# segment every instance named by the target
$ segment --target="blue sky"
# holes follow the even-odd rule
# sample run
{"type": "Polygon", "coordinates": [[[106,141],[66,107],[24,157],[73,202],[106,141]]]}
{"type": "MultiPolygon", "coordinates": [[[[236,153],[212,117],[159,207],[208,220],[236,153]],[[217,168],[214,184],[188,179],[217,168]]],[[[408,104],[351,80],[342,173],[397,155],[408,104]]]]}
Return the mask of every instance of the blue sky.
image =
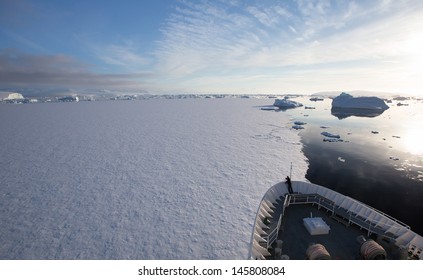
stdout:
{"type": "Polygon", "coordinates": [[[423,1],[416,0],[402,1],[344,1],[340,0],[286,1],[267,0],[257,1],[220,0],[142,1],[94,1],[0,0],[0,89],[38,88],[42,89],[69,88],[113,89],[155,93],[309,93],[325,91],[365,90],[423,95],[423,1]]]}

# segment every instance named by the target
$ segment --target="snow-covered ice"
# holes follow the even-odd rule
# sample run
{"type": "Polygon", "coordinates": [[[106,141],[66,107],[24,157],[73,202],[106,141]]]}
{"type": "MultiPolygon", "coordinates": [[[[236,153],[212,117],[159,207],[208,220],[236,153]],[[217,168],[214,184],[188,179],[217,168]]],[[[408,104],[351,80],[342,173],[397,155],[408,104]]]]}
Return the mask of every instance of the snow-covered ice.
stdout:
{"type": "Polygon", "coordinates": [[[293,161],[293,179],[304,179],[307,166],[298,134],[286,126],[290,120],[282,114],[273,114],[257,109],[264,101],[257,99],[191,99],[177,100],[154,99],[139,101],[124,101],[28,104],[20,106],[0,104],[1,129],[0,138],[0,259],[247,259],[253,222],[259,202],[267,189],[285,178],[293,161]]]}

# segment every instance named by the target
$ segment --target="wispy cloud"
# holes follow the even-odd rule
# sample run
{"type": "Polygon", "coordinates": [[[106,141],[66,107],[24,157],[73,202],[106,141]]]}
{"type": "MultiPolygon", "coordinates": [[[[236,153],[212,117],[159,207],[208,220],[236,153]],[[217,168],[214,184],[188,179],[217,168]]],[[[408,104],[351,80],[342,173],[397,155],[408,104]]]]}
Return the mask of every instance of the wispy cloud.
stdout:
{"type": "MultiPolygon", "coordinates": [[[[1,33],[19,45],[32,54],[7,50],[0,52],[0,81],[3,85],[40,84],[52,84],[122,86],[147,86],[152,89],[174,89],[226,91],[237,89],[284,89],[287,85],[291,91],[305,87],[314,88],[320,82],[330,88],[351,81],[363,82],[366,78],[381,81],[381,77],[369,76],[381,73],[393,80],[395,72],[397,76],[418,77],[422,60],[423,41],[420,30],[423,30],[423,2],[419,0],[396,1],[390,0],[365,1],[303,0],[271,1],[179,0],[172,3],[158,31],[144,26],[139,35],[136,28],[129,28],[124,33],[117,27],[107,36],[97,29],[73,30],[72,37],[65,45],[63,53],[72,52],[72,56],[55,54],[43,48],[44,41],[26,32],[18,32],[11,28],[11,17],[0,18],[0,22],[7,23],[1,33]],[[153,42],[143,40],[144,36],[155,38],[153,42]]],[[[411,82],[411,78],[403,78],[402,82],[390,83],[397,87],[411,82]]],[[[382,79],[384,87],[390,84],[382,79]]],[[[57,48],[55,43],[48,48],[57,48]]]]}
{"type": "Polygon", "coordinates": [[[407,54],[403,51],[408,36],[404,30],[413,29],[421,25],[422,5],[414,1],[412,6],[418,9],[407,8],[404,4],[385,1],[378,3],[345,2],[324,0],[308,1],[299,0],[292,2],[286,2],[272,6],[267,6],[239,3],[236,9],[225,4],[208,1],[195,2],[185,1],[177,7],[162,30],[163,38],[158,43],[158,48],[155,53],[157,60],[157,71],[189,84],[201,84],[200,80],[215,81],[228,77],[234,81],[241,76],[250,77],[257,77],[263,74],[268,75],[268,81],[275,80],[275,75],[287,75],[286,71],[296,67],[296,71],[306,71],[307,67],[320,66],[322,72],[335,68],[346,75],[357,72],[346,69],[357,68],[379,69],[385,61],[402,60],[407,54]],[[383,6],[384,12],[378,9],[383,6]]]}
{"type": "Polygon", "coordinates": [[[268,27],[273,27],[278,24],[286,18],[288,18],[292,16],[292,14],[285,8],[281,6],[277,5],[276,6],[268,7],[261,8],[253,6],[248,6],[245,10],[249,13],[255,18],[262,24],[268,27]]]}
{"type": "Polygon", "coordinates": [[[113,44],[101,47],[95,47],[95,53],[98,58],[102,60],[106,63],[111,65],[118,66],[122,67],[124,69],[134,71],[139,71],[151,62],[146,57],[141,55],[134,43],[130,41],[125,42],[127,43],[121,45],[113,44]]]}

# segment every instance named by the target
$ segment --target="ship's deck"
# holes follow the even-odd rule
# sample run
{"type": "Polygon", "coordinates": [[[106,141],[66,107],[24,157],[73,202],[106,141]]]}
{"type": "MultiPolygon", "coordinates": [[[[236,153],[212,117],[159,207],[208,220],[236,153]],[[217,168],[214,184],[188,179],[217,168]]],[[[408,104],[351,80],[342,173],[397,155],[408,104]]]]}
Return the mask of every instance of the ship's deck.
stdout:
{"type": "MultiPolygon", "coordinates": [[[[339,218],[335,218],[331,216],[332,213],[323,208],[319,209],[311,204],[297,204],[286,207],[278,235],[278,240],[283,240],[282,249],[282,253],[283,257],[296,260],[302,260],[307,259],[306,252],[309,245],[315,243],[323,244],[333,260],[339,259],[350,260],[361,259],[360,252],[360,244],[357,238],[362,235],[367,239],[373,239],[383,246],[386,251],[388,259],[400,259],[407,258],[407,252],[401,251],[388,240],[382,239],[374,235],[367,236],[367,231],[361,229],[357,226],[339,218]],[[303,224],[303,218],[311,217],[321,217],[330,228],[329,234],[311,235],[303,224]]],[[[277,200],[277,204],[273,204],[276,208],[271,221],[269,232],[276,228],[278,222],[278,218],[282,212],[283,201],[277,200]]],[[[272,254],[268,259],[275,259],[275,253],[276,241],[269,250],[272,254]]]]}

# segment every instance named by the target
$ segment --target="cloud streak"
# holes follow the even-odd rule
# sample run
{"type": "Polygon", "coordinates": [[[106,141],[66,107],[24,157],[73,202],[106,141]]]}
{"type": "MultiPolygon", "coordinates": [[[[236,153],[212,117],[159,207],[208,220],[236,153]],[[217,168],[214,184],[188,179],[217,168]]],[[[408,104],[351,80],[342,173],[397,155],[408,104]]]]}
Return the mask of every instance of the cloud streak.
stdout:
{"type": "Polygon", "coordinates": [[[57,86],[80,87],[115,87],[130,86],[136,84],[135,79],[140,78],[140,74],[101,74],[90,71],[86,65],[69,56],[63,55],[36,55],[26,54],[12,50],[4,50],[0,52],[0,84],[5,87],[18,87],[31,85],[36,86],[57,86]]]}

